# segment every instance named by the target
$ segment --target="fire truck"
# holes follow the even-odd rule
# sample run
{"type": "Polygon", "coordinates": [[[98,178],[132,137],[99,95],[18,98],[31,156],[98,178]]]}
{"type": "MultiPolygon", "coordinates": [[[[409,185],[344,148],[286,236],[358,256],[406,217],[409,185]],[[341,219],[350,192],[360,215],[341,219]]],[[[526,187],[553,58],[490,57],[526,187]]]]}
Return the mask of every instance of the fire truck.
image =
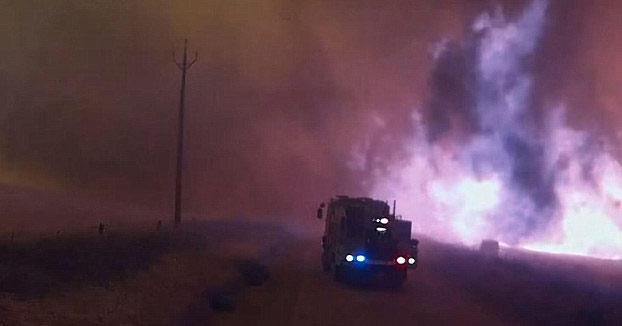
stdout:
{"type": "Polygon", "coordinates": [[[366,198],[353,198],[346,196],[338,196],[325,203],[321,203],[317,213],[317,219],[325,218],[325,232],[322,238],[322,246],[323,250],[321,260],[323,270],[328,273],[332,273],[337,281],[388,281],[391,285],[399,286],[406,280],[408,268],[415,269],[418,263],[417,250],[418,240],[411,238],[411,222],[402,219],[395,215],[395,203],[392,214],[388,202],[366,198]]]}

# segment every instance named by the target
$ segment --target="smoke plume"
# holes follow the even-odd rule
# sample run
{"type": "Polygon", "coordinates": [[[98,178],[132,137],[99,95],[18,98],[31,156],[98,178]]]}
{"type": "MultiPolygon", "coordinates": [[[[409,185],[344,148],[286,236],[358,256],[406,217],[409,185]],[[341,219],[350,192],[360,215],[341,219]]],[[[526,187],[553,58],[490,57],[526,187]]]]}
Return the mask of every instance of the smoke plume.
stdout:
{"type": "Polygon", "coordinates": [[[501,8],[483,13],[473,22],[470,35],[463,41],[443,41],[434,53],[435,65],[429,78],[430,96],[421,114],[416,112],[413,117],[418,130],[409,146],[409,158],[395,165],[388,179],[380,176],[374,193],[401,199],[404,214],[413,220],[419,230],[452,240],[472,244],[486,238],[495,238],[512,245],[522,245],[536,249],[610,256],[622,248],[622,232],[614,217],[619,207],[618,178],[622,167],[611,155],[608,146],[594,147],[587,133],[568,127],[565,106],[547,107],[535,90],[535,60],[546,24],[548,2],[533,0],[513,21],[505,17],[501,8]],[[605,241],[597,230],[609,234],[605,241]]]}

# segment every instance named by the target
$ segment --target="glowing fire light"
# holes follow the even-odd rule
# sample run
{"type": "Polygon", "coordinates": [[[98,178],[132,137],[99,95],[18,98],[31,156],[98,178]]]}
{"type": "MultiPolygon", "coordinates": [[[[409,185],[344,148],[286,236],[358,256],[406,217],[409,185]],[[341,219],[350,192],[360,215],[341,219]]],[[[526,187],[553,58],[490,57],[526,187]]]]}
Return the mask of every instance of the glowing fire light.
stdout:
{"type": "Polygon", "coordinates": [[[439,182],[433,183],[431,187],[432,198],[442,206],[444,213],[454,217],[451,225],[454,231],[458,234],[460,238],[468,242],[477,241],[479,235],[486,225],[485,216],[499,204],[500,183],[494,179],[478,181],[467,177],[454,184],[443,184],[439,182]]]}
{"type": "MultiPolygon", "coordinates": [[[[606,152],[601,152],[593,160],[594,167],[591,182],[586,182],[580,162],[573,160],[569,162],[566,170],[557,186],[557,190],[560,195],[561,207],[561,220],[558,232],[558,240],[538,241],[525,245],[528,249],[558,253],[567,253],[621,259],[622,255],[622,233],[620,216],[622,212],[620,205],[622,198],[622,166],[606,152]]],[[[581,133],[567,131],[559,127],[557,134],[557,138],[565,137],[566,141],[574,140],[577,145],[585,144],[581,133]]]]}
{"type": "MultiPolygon", "coordinates": [[[[574,130],[565,124],[563,106],[549,111],[540,127],[518,122],[528,111],[531,104],[532,77],[521,62],[533,52],[545,23],[546,1],[534,0],[515,22],[507,22],[500,12],[493,15],[483,14],[473,25],[473,30],[479,33],[475,39],[477,52],[474,105],[481,129],[469,138],[456,140],[446,136],[442,142],[429,141],[426,136],[427,125],[418,113],[413,114],[416,131],[409,147],[409,158],[389,168],[389,175],[377,174],[373,196],[381,198],[397,198],[405,218],[410,218],[416,231],[438,238],[473,245],[484,239],[497,239],[502,243],[540,251],[577,254],[609,258],[622,258],[622,167],[604,140],[595,141],[582,131],[574,130]],[[542,187],[549,186],[550,192],[540,192],[542,187]]],[[[442,57],[442,49],[435,57],[442,57]]]]}

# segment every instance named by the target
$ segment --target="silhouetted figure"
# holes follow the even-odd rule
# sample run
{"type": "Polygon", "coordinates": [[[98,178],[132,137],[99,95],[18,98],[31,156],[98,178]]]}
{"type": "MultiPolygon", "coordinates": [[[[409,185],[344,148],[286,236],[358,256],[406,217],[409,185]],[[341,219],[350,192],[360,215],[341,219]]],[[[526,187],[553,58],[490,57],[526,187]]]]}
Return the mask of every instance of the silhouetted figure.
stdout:
{"type": "Polygon", "coordinates": [[[103,223],[101,223],[99,224],[98,233],[101,235],[103,235],[105,227],[103,223]]]}

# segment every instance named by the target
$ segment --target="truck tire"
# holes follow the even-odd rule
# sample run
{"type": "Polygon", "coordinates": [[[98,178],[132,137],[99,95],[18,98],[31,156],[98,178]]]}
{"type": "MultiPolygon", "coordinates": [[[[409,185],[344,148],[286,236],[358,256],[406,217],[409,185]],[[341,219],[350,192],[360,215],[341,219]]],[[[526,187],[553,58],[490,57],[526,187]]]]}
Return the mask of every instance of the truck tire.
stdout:
{"type": "Polygon", "coordinates": [[[400,289],[403,285],[405,280],[401,279],[390,280],[390,288],[393,289],[400,289]]]}
{"type": "Polygon", "coordinates": [[[389,280],[389,286],[393,289],[397,289],[402,287],[407,278],[407,274],[405,270],[403,271],[397,271],[393,273],[391,273],[388,282],[389,280]]]}
{"type": "Polygon", "coordinates": [[[337,265],[336,265],[333,267],[334,271],[334,277],[335,281],[342,282],[344,282],[346,278],[345,277],[345,272],[343,266],[337,265]]]}

